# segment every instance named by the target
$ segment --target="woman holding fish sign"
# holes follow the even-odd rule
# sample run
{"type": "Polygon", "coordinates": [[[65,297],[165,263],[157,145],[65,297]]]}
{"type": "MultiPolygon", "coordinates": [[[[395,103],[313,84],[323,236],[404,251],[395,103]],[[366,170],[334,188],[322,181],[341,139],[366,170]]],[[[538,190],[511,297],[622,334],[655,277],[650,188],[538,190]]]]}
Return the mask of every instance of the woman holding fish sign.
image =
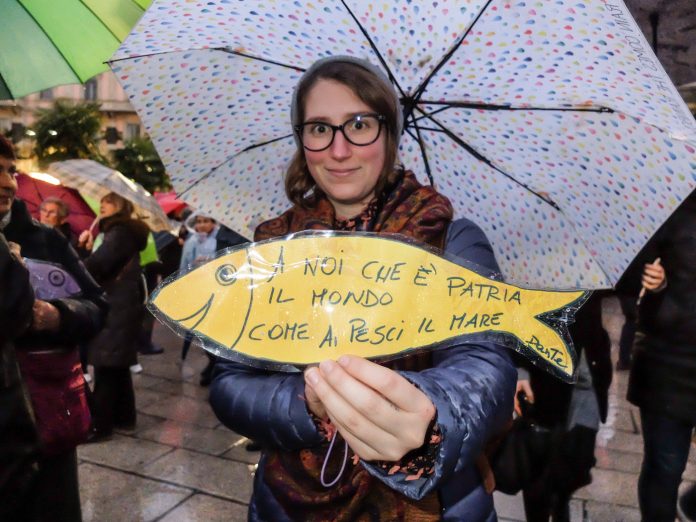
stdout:
{"type": "MultiPolygon", "coordinates": [[[[351,520],[369,516],[373,520],[496,520],[492,500],[476,464],[486,441],[510,419],[516,374],[505,348],[487,343],[458,345],[431,353],[420,353],[382,366],[356,356],[346,356],[307,369],[303,374],[287,374],[258,370],[230,361],[221,362],[211,387],[210,401],[219,418],[232,429],[262,443],[265,449],[256,475],[249,520],[351,520]]],[[[448,200],[429,186],[421,186],[412,173],[395,164],[402,123],[397,94],[381,71],[367,62],[350,57],[330,57],[318,61],[304,73],[293,95],[292,121],[298,148],[285,177],[286,194],[295,205],[281,216],[261,224],[255,234],[256,242],[307,229],[399,233],[441,249],[447,241],[447,250],[493,271],[498,269],[488,242],[477,227],[464,219],[451,225],[452,209],[448,200]]]]}

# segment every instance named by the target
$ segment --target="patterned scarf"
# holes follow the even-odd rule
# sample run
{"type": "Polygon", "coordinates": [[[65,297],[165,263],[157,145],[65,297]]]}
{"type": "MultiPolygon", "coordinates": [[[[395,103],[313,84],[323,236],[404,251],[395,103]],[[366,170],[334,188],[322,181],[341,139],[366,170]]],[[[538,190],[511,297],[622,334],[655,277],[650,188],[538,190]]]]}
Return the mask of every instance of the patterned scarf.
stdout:
{"type": "MultiPolygon", "coordinates": [[[[337,484],[329,489],[321,485],[320,474],[328,449],[328,441],[319,446],[292,452],[285,452],[275,449],[268,450],[264,473],[266,483],[291,519],[306,521],[407,521],[424,522],[440,520],[440,506],[436,491],[416,502],[393,490],[371,475],[359,463],[359,459],[350,451],[347,466],[337,484]]],[[[411,171],[405,171],[388,191],[381,205],[378,199],[373,200],[361,215],[348,220],[337,221],[333,205],[323,196],[313,208],[306,209],[296,206],[277,218],[261,224],[255,232],[255,242],[303,230],[343,230],[399,233],[435,247],[442,248],[447,228],[453,214],[450,202],[431,187],[421,185],[411,171]]],[[[419,370],[431,366],[430,353],[421,353],[388,363],[389,368],[401,370],[419,370]]],[[[326,467],[325,478],[331,479],[339,473],[343,459],[343,442],[339,435],[326,467]]]]}

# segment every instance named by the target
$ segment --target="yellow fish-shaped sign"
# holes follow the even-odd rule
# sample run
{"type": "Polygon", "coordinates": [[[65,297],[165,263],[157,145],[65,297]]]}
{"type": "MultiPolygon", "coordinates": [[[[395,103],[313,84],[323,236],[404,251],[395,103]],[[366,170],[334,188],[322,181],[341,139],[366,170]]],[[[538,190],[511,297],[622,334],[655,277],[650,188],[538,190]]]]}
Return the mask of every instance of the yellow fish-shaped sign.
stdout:
{"type": "Polygon", "coordinates": [[[566,327],[588,294],[583,291],[551,291],[526,289],[490,279],[410,242],[402,236],[380,236],[364,233],[313,232],[304,233],[230,249],[204,265],[164,281],[151,296],[150,308],[159,319],[180,334],[191,330],[207,349],[227,358],[283,369],[316,363],[348,353],[381,361],[427,347],[446,346],[447,342],[467,336],[508,344],[569,382],[573,378],[575,357],[566,327]]]}

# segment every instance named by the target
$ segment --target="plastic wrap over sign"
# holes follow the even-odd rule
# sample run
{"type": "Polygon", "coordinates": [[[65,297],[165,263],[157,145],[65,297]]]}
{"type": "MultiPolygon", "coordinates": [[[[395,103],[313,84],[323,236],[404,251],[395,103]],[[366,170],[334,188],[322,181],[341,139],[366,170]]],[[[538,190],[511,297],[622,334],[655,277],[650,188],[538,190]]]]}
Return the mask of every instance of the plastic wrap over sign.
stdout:
{"type": "Polygon", "coordinates": [[[487,340],[507,345],[566,381],[573,379],[575,356],[566,327],[588,295],[585,291],[556,291],[521,288],[484,275],[487,271],[457,259],[444,257],[401,236],[332,232],[304,232],[223,251],[206,264],[177,274],[164,281],[153,293],[149,306],[152,312],[181,336],[191,331],[206,349],[222,357],[265,368],[289,371],[347,354],[383,361],[426,349],[445,349],[454,344],[487,340]]]}

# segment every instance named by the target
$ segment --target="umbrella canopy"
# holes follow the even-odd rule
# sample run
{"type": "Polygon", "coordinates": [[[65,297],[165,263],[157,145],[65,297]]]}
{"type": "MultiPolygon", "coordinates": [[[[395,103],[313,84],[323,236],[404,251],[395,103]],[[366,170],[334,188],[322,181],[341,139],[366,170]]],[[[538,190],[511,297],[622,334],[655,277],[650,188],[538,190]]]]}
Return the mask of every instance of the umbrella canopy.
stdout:
{"type": "Polygon", "coordinates": [[[39,219],[39,213],[41,202],[50,197],[55,197],[64,201],[70,210],[67,220],[73,232],[77,235],[91,226],[96,216],[89,204],[82,197],[77,190],[62,185],[57,179],[39,174],[28,174],[19,173],[16,178],[18,185],[17,196],[25,202],[30,213],[34,218],[39,219]]]}
{"type": "Polygon", "coordinates": [[[170,226],[167,217],[153,196],[140,185],[126,177],[118,171],[109,168],[95,161],[79,159],[52,163],[48,167],[47,172],[59,180],[64,185],[74,188],[81,193],[98,201],[108,193],[114,192],[134,203],[136,215],[145,221],[152,231],[169,230],[170,226]]]}
{"type": "Polygon", "coordinates": [[[63,84],[80,83],[108,69],[105,63],[144,12],[151,0],[63,0],[59,1],[3,0],[0,24],[0,99],[15,99],[40,90],[63,84]]]}
{"type": "Polygon", "coordinates": [[[354,55],[384,68],[400,93],[406,124],[399,154],[403,164],[451,198],[457,216],[466,216],[481,226],[490,238],[505,276],[518,283],[559,288],[601,288],[613,285],[648,238],[696,186],[696,124],[621,1],[505,2],[495,0],[374,2],[370,1],[319,1],[304,4],[268,2],[222,3],[172,1],[155,2],[112,59],[111,65],[144,122],[164,162],[179,197],[247,236],[260,221],[282,213],[288,206],[281,179],[295,148],[290,123],[291,92],[303,71],[323,55],[354,55]]]}
{"type": "Polygon", "coordinates": [[[175,192],[171,191],[172,192],[155,192],[154,195],[155,198],[162,208],[165,214],[176,213],[184,209],[187,205],[186,203],[178,198],[175,192]]]}

